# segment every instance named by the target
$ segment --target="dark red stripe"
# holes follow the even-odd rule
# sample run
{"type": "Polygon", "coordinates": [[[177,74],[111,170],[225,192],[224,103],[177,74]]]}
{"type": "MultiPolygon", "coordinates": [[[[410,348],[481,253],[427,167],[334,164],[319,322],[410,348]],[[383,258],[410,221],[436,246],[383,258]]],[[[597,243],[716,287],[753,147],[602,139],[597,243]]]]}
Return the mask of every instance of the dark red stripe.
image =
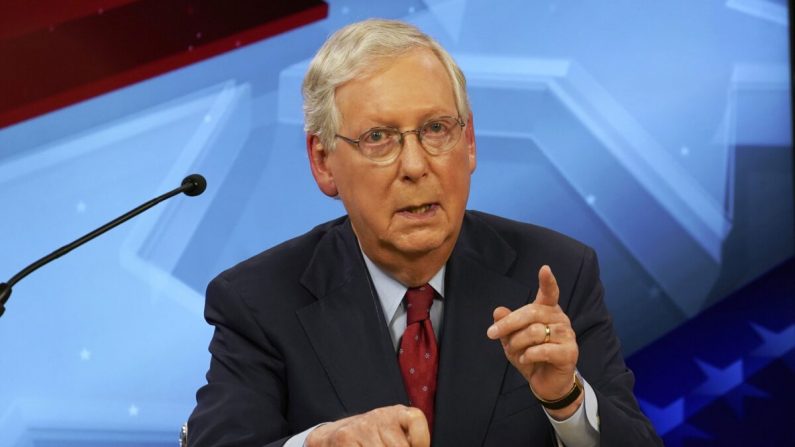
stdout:
{"type": "Polygon", "coordinates": [[[44,29],[48,29],[79,18],[106,13],[113,9],[139,0],[5,0],[0,2],[0,40],[23,35],[44,29]]]}
{"type": "Polygon", "coordinates": [[[140,0],[96,16],[84,17],[64,23],[53,30],[44,30],[0,41],[0,61],[8,61],[0,72],[0,128],[234,49],[323,18],[327,15],[328,6],[320,0],[296,0],[275,3],[252,0],[140,0]]]}

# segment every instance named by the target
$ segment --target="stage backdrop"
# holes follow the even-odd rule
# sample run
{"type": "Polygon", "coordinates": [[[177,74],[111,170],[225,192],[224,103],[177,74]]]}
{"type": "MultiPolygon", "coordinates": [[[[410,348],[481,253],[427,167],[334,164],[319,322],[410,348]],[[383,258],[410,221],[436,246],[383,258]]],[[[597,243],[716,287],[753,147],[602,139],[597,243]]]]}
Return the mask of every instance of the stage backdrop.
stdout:
{"type": "MultiPolygon", "coordinates": [[[[207,346],[212,332],[202,318],[204,287],[214,275],[242,260],[344,212],[341,204],[319,193],[307,166],[299,86],[311,56],[331,32],[350,22],[374,16],[407,20],[439,40],[452,53],[468,77],[479,156],[468,207],[554,228],[592,245],[599,253],[607,301],[627,356],[657,343],[793,256],[793,184],[787,2],[783,0],[631,1],[347,0],[309,3],[310,13],[266,30],[250,24],[215,34],[216,47],[201,47],[202,30],[191,30],[199,57],[149,54],[154,58],[76,78],[46,94],[22,92],[18,103],[3,104],[4,128],[0,128],[0,278],[4,280],[34,260],[154,196],[176,187],[185,175],[197,171],[208,178],[208,190],[197,198],[176,198],[35,273],[17,285],[0,322],[0,446],[173,446],[180,424],[189,416],[209,361],[207,346]]],[[[638,395],[671,446],[693,437],[714,441],[721,427],[691,429],[686,419],[743,384],[743,362],[737,380],[709,387],[710,372],[727,371],[737,378],[737,358],[726,356],[708,361],[690,356],[677,366],[654,352],[637,364],[650,376],[682,368],[696,371],[688,389],[712,397],[696,406],[682,396],[691,391],[638,395]]],[[[791,299],[766,300],[764,296],[748,305],[779,316],[778,322],[736,321],[749,332],[746,352],[752,352],[777,333],[782,341],[771,358],[792,358],[795,340],[791,299]]],[[[4,61],[0,70],[25,79],[19,67],[38,70],[29,79],[58,79],[61,62],[40,67],[4,61]]],[[[51,32],[45,20],[5,36],[5,51],[17,51],[13,44],[38,33],[51,32]]],[[[713,324],[710,335],[731,345],[735,328],[713,324]]],[[[85,59],[81,64],[101,66],[122,56],[111,49],[102,57],[85,59]]],[[[114,1],[114,8],[130,7],[135,1],[114,1]]],[[[154,37],[139,29],[140,42],[154,37]]]]}

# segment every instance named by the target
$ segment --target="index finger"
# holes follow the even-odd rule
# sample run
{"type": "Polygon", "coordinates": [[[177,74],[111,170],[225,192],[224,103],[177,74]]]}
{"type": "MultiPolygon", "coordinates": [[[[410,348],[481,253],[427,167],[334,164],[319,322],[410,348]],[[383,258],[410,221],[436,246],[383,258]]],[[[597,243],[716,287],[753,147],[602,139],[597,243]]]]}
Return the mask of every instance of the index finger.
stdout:
{"type": "Polygon", "coordinates": [[[427,421],[423,412],[416,408],[407,408],[400,419],[400,424],[406,434],[407,439],[411,447],[430,447],[430,434],[427,421]]]}
{"type": "Polygon", "coordinates": [[[551,306],[557,306],[559,298],[559,290],[556,279],[548,265],[545,265],[540,268],[538,276],[539,282],[539,289],[534,303],[551,306]]]}

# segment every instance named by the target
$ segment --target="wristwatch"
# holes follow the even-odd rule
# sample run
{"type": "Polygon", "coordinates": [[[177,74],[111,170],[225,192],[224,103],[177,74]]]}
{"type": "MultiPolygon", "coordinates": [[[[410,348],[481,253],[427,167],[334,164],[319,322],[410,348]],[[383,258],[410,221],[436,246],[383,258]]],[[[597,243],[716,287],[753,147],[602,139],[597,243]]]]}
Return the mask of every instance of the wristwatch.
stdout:
{"type": "Polygon", "coordinates": [[[573,378],[573,383],[572,387],[568,393],[559,399],[551,401],[542,399],[531,390],[541,405],[547,409],[552,410],[558,410],[568,406],[577,400],[583,391],[583,386],[579,375],[575,371],[573,378]]]}

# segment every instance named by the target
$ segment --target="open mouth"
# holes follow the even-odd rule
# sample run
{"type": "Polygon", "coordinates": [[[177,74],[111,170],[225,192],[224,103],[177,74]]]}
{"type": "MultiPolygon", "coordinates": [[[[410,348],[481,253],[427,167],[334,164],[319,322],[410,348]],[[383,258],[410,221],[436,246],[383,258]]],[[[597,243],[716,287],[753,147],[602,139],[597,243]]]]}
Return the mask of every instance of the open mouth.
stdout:
{"type": "Polygon", "coordinates": [[[434,203],[427,203],[420,205],[414,206],[410,206],[400,209],[399,212],[403,213],[407,213],[417,215],[424,214],[429,212],[438,208],[438,204],[434,203]]]}

